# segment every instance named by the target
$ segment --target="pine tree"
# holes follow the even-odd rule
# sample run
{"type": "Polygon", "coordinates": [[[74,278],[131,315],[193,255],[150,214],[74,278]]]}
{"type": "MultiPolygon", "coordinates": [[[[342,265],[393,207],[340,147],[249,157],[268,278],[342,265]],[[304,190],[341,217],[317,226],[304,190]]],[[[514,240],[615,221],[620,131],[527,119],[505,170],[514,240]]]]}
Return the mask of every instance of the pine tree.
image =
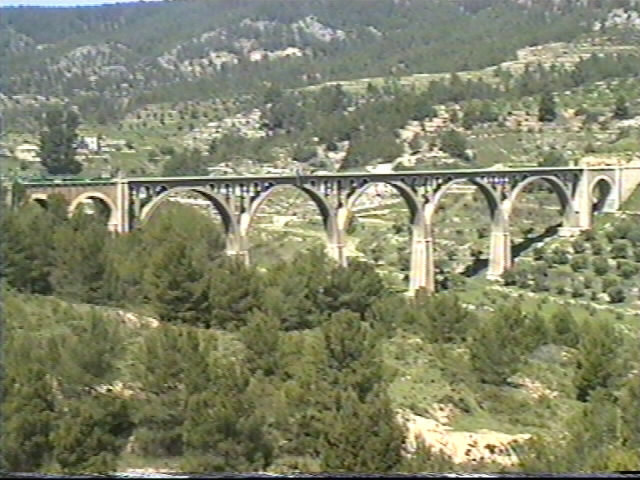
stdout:
{"type": "Polygon", "coordinates": [[[556,102],[553,93],[550,91],[546,91],[541,95],[538,107],[538,120],[542,122],[551,122],[555,120],[557,115],[556,110],[556,102]]]}
{"type": "Polygon", "coordinates": [[[131,379],[139,383],[141,389],[144,393],[144,399],[139,400],[133,412],[136,425],[136,447],[141,454],[155,457],[162,456],[178,456],[184,453],[183,428],[186,417],[186,407],[189,396],[202,392],[211,386],[208,364],[209,354],[218,349],[214,344],[203,342],[203,338],[196,329],[185,327],[178,328],[172,326],[162,325],[145,333],[140,343],[133,345],[137,362],[133,365],[130,373],[131,379]]]}
{"type": "Polygon", "coordinates": [[[479,322],[471,332],[468,342],[472,367],[477,374],[481,382],[496,385],[503,385],[510,376],[517,372],[523,357],[526,353],[526,339],[520,338],[525,334],[526,318],[518,304],[511,304],[503,307],[495,312],[491,317],[479,322]]]}
{"type": "Polygon", "coordinates": [[[621,410],[621,434],[625,445],[630,448],[640,449],[640,419],[637,414],[638,405],[640,404],[640,375],[636,373],[629,377],[625,382],[620,395],[619,405],[621,410]]]}
{"type": "Polygon", "coordinates": [[[133,426],[130,416],[127,401],[112,395],[98,394],[64,401],[64,414],[56,422],[52,437],[52,442],[54,446],[54,459],[64,473],[110,473],[116,470],[118,456],[132,430],[133,426]]]}
{"type": "Polygon", "coordinates": [[[245,362],[249,371],[255,373],[260,372],[267,377],[279,374],[281,370],[280,363],[280,330],[281,326],[278,318],[263,313],[259,311],[254,311],[249,316],[248,325],[241,330],[241,338],[247,349],[247,353],[245,357],[245,362]]]}
{"type": "Polygon", "coordinates": [[[46,294],[51,293],[50,275],[53,262],[53,250],[50,240],[54,225],[50,216],[38,206],[33,204],[29,204],[3,217],[2,225],[3,249],[0,256],[2,263],[2,277],[6,278],[9,285],[23,292],[46,294]]]}
{"type": "Polygon", "coordinates": [[[31,472],[38,472],[48,465],[51,459],[53,447],[50,437],[56,415],[55,399],[51,379],[40,359],[33,354],[34,342],[25,337],[17,339],[8,339],[4,346],[4,370],[2,390],[2,415],[3,421],[0,454],[2,469],[6,471],[31,472]]]}
{"type": "Polygon", "coordinates": [[[51,275],[51,283],[56,293],[63,297],[77,302],[98,303],[103,303],[106,293],[104,286],[108,240],[108,233],[104,225],[92,216],[79,211],[70,222],[65,223],[58,227],[53,235],[53,259],[54,263],[51,275]]]}
{"type": "Polygon", "coordinates": [[[82,168],[82,164],[75,159],[76,146],[77,140],[77,129],[79,125],[79,115],[73,110],[68,108],[54,107],[45,113],[45,127],[40,134],[40,156],[42,164],[46,169],[48,173],[56,175],[63,174],[77,174],[81,172],[82,168]]]}
{"type": "Polygon", "coordinates": [[[547,472],[551,473],[612,471],[612,467],[620,466],[624,464],[629,465],[630,453],[621,443],[620,430],[620,411],[606,394],[601,391],[594,395],[590,402],[585,404],[574,414],[567,419],[562,428],[566,433],[551,438],[536,436],[518,448],[521,469],[526,472],[547,472]]]}
{"type": "Polygon", "coordinates": [[[549,319],[552,341],[557,344],[573,348],[579,343],[579,326],[569,308],[565,306],[561,306],[553,312],[549,319]]]}
{"type": "Polygon", "coordinates": [[[428,296],[416,301],[415,308],[420,310],[419,316],[426,317],[420,326],[420,334],[431,343],[447,343],[458,342],[464,340],[471,325],[475,324],[475,318],[461,303],[456,295],[443,293],[435,296],[428,296]]]}
{"type": "Polygon", "coordinates": [[[335,472],[380,473],[395,471],[402,459],[402,450],[404,443],[404,430],[396,419],[386,393],[381,389],[376,389],[365,402],[358,399],[358,394],[350,389],[336,392],[334,411],[326,414],[324,433],[322,437],[322,470],[335,472]]]}
{"type": "Polygon", "coordinates": [[[167,242],[150,253],[150,257],[143,275],[143,287],[144,297],[149,303],[158,317],[163,320],[189,324],[207,326],[208,320],[209,275],[207,264],[202,262],[202,258],[193,247],[180,239],[174,238],[171,242],[167,242]]]}
{"type": "Polygon", "coordinates": [[[360,401],[365,401],[370,392],[379,385],[385,383],[386,378],[380,358],[380,333],[359,319],[358,315],[351,312],[341,311],[331,315],[330,320],[321,326],[327,357],[328,375],[327,380],[337,389],[350,388],[357,394],[360,401]]]}
{"type": "Polygon", "coordinates": [[[467,141],[463,134],[455,130],[450,129],[443,132],[439,137],[441,150],[455,158],[462,159],[462,160],[466,159],[466,151],[468,147],[467,141]]]}
{"type": "Polygon", "coordinates": [[[604,321],[592,320],[583,324],[581,329],[575,377],[574,382],[577,392],[577,399],[581,401],[587,401],[595,390],[612,387],[614,382],[620,375],[622,364],[618,354],[623,342],[620,335],[614,326],[604,321]]]}
{"type": "Polygon", "coordinates": [[[186,407],[186,415],[183,430],[183,439],[185,447],[185,458],[182,469],[192,472],[230,471],[253,471],[266,469],[273,460],[275,448],[271,437],[266,428],[266,420],[256,405],[256,399],[250,392],[250,377],[247,370],[236,361],[219,359],[209,366],[211,378],[217,389],[204,391],[190,395],[186,407]]]}
{"type": "Polygon", "coordinates": [[[326,316],[328,312],[321,311],[323,304],[321,300],[321,294],[324,289],[331,271],[331,265],[323,251],[317,249],[299,254],[290,262],[283,262],[271,268],[264,278],[265,287],[260,308],[270,315],[274,315],[280,319],[283,330],[288,331],[292,330],[312,328],[318,325],[326,316]]]}
{"type": "Polygon", "coordinates": [[[627,101],[625,97],[620,94],[616,99],[613,113],[613,117],[617,119],[626,119],[630,117],[630,112],[629,107],[627,101]]]}
{"type": "Polygon", "coordinates": [[[215,263],[210,272],[211,279],[208,293],[209,301],[209,311],[207,317],[210,325],[231,330],[235,330],[246,325],[251,311],[261,306],[262,290],[262,282],[255,268],[245,266],[241,262],[225,258],[215,263]]]}
{"type": "Polygon", "coordinates": [[[359,314],[362,319],[375,300],[383,296],[385,292],[385,286],[374,266],[367,262],[361,262],[355,261],[347,267],[336,266],[330,271],[328,280],[318,295],[318,306],[320,311],[335,312],[346,310],[359,314]]]}
{"type": "Polygon", "coordinates": [[[56,379],[60,392],[66,397],[80,398],[88,392],[94,392],[98,385],[111,383],[116,380],[118,372],[118,362],[124,351],[126,333],[121,324],[112,321],[96,309],[81,312],[71,307],[63,305],[55,313],[55,320],[66,327],[60,333],[49,338],[47,346],[48,357],[51,364],[49,371],[56,379]],[[91,344],[91,349],[87,349],[87,344],[91,344]]]}

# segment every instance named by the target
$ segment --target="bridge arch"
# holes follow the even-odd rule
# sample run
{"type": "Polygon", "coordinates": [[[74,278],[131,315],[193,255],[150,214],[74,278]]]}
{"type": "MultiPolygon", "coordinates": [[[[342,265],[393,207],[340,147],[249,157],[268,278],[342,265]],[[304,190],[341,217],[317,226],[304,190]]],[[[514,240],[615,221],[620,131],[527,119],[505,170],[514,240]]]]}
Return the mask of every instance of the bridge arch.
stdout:
{"type": "Polygon", "coordinates": [[[354,193],[348,197],[345,207],[346,216],[344,216],[342,228],[345,229],[349,224],[353,217],[353,211],[359,199],[372,187],[376,185],[388,185],[398,192],[404,201],[409,211],[411,226],[422,221],[418,213],[421,211],[420,201],[412,189],[404,183],[400,182],[372,181],[372,182],[367,181],[364,185],[356,189],[354,193]]]}
{"type": "Polygon", "coordinates": [[[613,192],[615,187],[615,183],[613,179],[606,175],[597,175],[591,182],[589,186],[589,206],[590,204],[592,213],[601,212],[605,204],[609,197],[613,192]],[[596,190],[600,194],[596,196],[596,190]]]}
{"type": "Polygon", "coordinates": [[[29,201],[33,202],[45,209],[48,207],[48,200],[49,202],[48,195],[45,193],[34,193],[29,196],[29,201]]]}
{"type": "Polygon", "coordinates": [[[142,209],[140,215],[140,225],[144,226],[153,215],[161,203],[167,199],[171,194],[192,192],[198,194],[210,202],[221,216],[226,234],[238,232],[237,223],[233,215],[230,207],[225,200],[213,192],[205,188],[195,187],[188,187],[176,187],[165,190],[154,198],[146,205],[142,209]]]}
{"type": "Polygon", "coordinates": [[[93,192],[89,191],[81,194],[73,199],[68,208],[68,215],[72,217],[79,205],[80,205],[87,200],[97,200],[102,204],[107,207],[109,211],[108,218],[108,225],[113,227],[117,222],[117,208],[113,200],[106,195],[100,192],[93,192]]]}
{"type": "Polygon", "coordinates": [[[477,187],[484,197],[489,208],[491,222],[502,225],[503,219],[500,208],[500,201],[494,189],[490,186],[481,180],[473,178],[462,178],[452,180],[439,189],[425,208],[426,222],[428,226],[432,225],[433,220],[441,201],[444,196],[453,186],[465,183],[469,183],[477,187]]]}
{"type": "Polygon", "coordinates": [[[553,176],[531,176],[518,184],[512,191],[507,200],[504,214],[507,220],[510,219],[513,208],[518,197],[527,186],[537,181],[544,181],[553,191],[559,200],[564,220],[568,221],[574,214],[572,206],[571,193],[562,182],[562,181],[553,176]]]}
{"type": "Polygon", "coordinates": [[[317,207],[320,212],[326,230],[328,231],[334,219],[334,212],[330,205],[316,189],[311,187],[305,187],[294,185],[280,184],[282,185],[274,185],[259,194],[251,203],[248,213],[246,222],[243,222],[242,229],[242,234],[247,235],[259,209],[270,196],[276,191],[288,189],[295,189],[304,193],[310,198],[317,207]]]}
{"type": "MultiPolygon", "coordinates": [[[[487,257],[471,255],[470,261],[461,273],[465,275],[473,275],[489,265],[490,271],[496,267],[490,266],[503,257],[497,258],[503,249],[500,244],[496,244],[496,238],[502,240],[507,225],[501,208],[500,199],[497,192],[492,186],[480,179],[471,177],[472,178],[447,179],[447,183],[441,186],[425,206],[425,234],[431,253],[428,266],[429,270],[429,282],[433,291],[437,289],[436,283],[437,271],[435,259],[436,253],[435,216],[446,194],[456,185],[469,184],[476,187],[485,199],[488,210],[488,221],[490,229],[485,239],[480,242],[484,251],[486,241],[487,257]]],[[[478,240],[485,237],[479,235],[478,240]]]]}

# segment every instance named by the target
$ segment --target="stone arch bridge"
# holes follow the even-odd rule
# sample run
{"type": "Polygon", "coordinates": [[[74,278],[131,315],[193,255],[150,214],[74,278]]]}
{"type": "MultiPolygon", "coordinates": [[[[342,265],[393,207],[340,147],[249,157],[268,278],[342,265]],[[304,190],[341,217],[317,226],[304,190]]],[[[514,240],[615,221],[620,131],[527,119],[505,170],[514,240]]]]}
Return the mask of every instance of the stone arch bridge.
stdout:
{"type": "Polygon", "coordinates": [[[477,170],[411,171],[388,173],[348,173],[316,175],[196,177],[146,177],[94,180],[20,181],[27,199],[45,203],[49,195],[60,194],[68,201],[70,215],[83,201],[95,200],[104,204],[110,212],[108,224],[111,231],[123,233],[143,226],[160,204],[171,195],[181,192],[195,192],[211,203],[222,217],[227,238],[227,254],[239,256],[249,263],[248,232],[260,207],[275,191],[285,188],[295,188],[305,193],[316,206],[325,226],[328,254],[342,265],[347,264],[344,245],[347,227],[360,197],[375,184],[387,184],[397,191],[407,206],[411,228],[410,293],[420,289],[435,290],[433,223],[437,220],[437,210],[443,196],[456,185],[465,184],[474,186],[484,195],[491,224],[488,278],[497,278],[512,266],[510,216],[513,208],[522,196],[525,187],[534,182],[547,184],[556,195],[562,211],[562,225],[558,235],[569,236],[591,227],[593,211],[615,211],[640,182],[640,165],[630,165],[620,167],[578,167],[477,170]]]}

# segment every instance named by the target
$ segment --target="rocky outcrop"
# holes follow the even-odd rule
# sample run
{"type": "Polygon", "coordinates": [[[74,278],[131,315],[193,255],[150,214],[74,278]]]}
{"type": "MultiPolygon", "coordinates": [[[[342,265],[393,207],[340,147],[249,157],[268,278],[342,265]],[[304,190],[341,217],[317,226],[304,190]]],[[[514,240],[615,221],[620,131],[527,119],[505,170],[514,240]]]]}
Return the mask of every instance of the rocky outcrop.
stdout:
{"type": "Polygon", "coordinates": [[[451,458],[457,464],[471,463],[494,462],[507,466],[516,464],[518,460],[512,448],[513,444],[531,438],[529,434],[510,435],[505,433],[486,430],[481,430],[477,432],[455,431],[450,427],[443,424],[436,420],[423,417],[408,411],[398,411],[398,419],[407,429],[407,451],[412,454],[420,441],[433,450],[442,452],[451,458]]]}

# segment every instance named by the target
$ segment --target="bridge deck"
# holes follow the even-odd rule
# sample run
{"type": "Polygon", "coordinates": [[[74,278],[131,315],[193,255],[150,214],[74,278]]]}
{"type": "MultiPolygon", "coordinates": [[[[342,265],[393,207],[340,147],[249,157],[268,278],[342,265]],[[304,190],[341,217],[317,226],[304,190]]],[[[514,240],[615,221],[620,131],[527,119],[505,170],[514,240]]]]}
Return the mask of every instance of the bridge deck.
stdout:
{"type": "Polygon", "coordinates": [[[475,176],[495,176],[512,174],[533,175],[550,175],[588,170],[610,170],[615,167],[536,167],[493,169],[460,169],[438,170],[422,170],[418,171],[406,170],[382,173],[366,172],[348,172],[313,174],[272,175],[240,175],[218,176],[190,176],[168,177],[132,177],[101,179],[67,178],[58,180],[44,179],[18,179],[17,181],[25,186],[45,186],[113,185],[119,182],[138,184],[143,183],[185,183],[227,182],[231,183],[274,180],[283,183],[295,183],[300,181],[304,182],[310,180],[336,180],[354,178],[366,178],[372,181],[397,181],[406,177],[436,177],[465,178],[475,176]]]}

